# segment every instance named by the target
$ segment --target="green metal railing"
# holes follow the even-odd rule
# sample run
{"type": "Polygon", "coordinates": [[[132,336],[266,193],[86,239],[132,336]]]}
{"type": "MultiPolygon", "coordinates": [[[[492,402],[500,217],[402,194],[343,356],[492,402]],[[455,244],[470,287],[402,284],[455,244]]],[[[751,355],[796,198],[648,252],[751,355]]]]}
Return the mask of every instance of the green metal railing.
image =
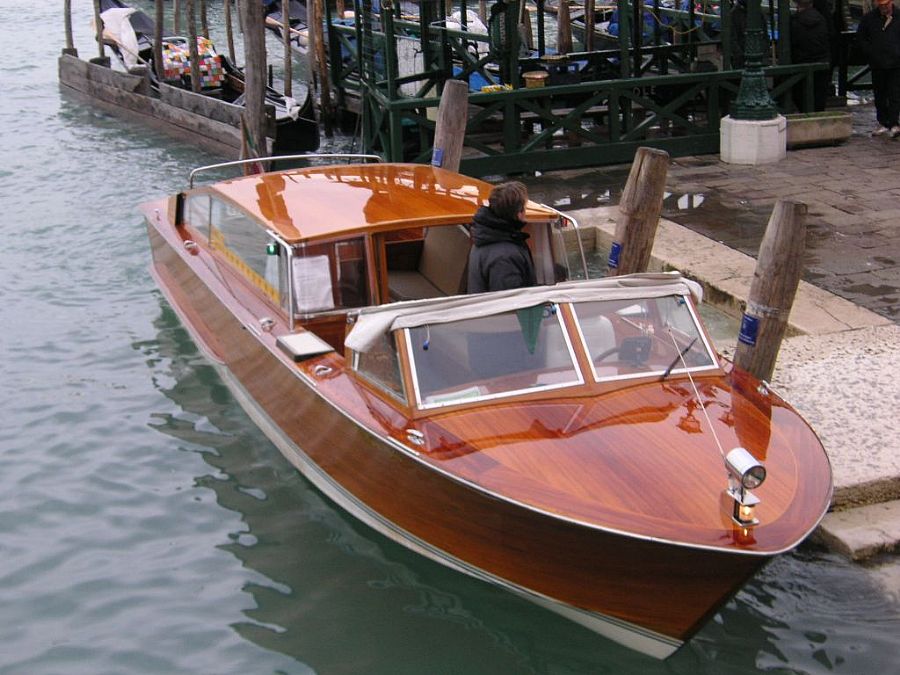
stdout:
{"type": "MultiPolygon", "coordinates": [[[[570,54],[563,58],[510,56],[514,81],[530,69],[549,70],[551,86],[470,93],[461,171],[474,176],[630,162],[637,148],[644,145],[662,148],[674,156],[719,152],[719,124],[737,95],[742,71],[722,70],[694,73],[696,41],[680,44],[652,45],[629,51],[620,49],[570,54]],[[566,83],[570,69],[581,82],[566,83]]],[[[399,18],[391,12],[365,13],[365,0],[358,0],[356,25],[328,24],[332,85],[345,96],[355,96],[362,119],[363,151],[378,153],[388,161],[430,162],[434,127],[441,88],[446,80],[478,77],[489,83],[497,83],[500,54],[492,49],[490,36],[449,29],[438,19],[424,11],[418,22],[399,18]],[[401,72],[396,45],[403,40],[418,41],[421,67],[401,72]]],[[[819,64],[769,66],[763,70],[773,98],[783,112],[789,112],[792,87],[803,87],[806,109],[811,109],[814,71],[827,66],[819,64]]],[[[721,43],[704,41],[717,48],[721,43]]]]}

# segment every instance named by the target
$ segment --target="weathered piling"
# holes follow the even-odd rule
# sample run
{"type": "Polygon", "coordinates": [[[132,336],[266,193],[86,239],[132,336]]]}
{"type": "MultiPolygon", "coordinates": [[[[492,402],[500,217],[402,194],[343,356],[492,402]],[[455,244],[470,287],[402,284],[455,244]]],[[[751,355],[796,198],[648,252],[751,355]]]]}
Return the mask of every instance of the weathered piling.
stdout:
{"type": "Polygon", "coordinates": [[[290,0],[282,0],[282,29],[283,47],[284,69],[284,96],[292,96],[292,65],[291,42],[290,9],[290,0]]]}
{"type": "Polygon", "coordinates": [[[807,210],[805,203],[788,200],[778,200],[774,207],[761,243],[754,275],[741,325],[734,363],[763,381],[771,378],[801,275],[806,232],[805,217],[807,210]]]}
{"type": "Polygon", "coordinates": [[[596,0],[585,0],[584,5],[584,51],[593,51],[594,47],[595,13],[596,0]]]}
{"type": "Polygon", "coordinates": [[[572,50],[571,19],[568,3],[568,0],[560,0],[558,5],[557,22],[557,54],[569,54],[572,50]]]}
{"type": "Polygon", "coordinates": [[[245,109],[243,117],[243,129],[248,146],[249,154],[253,157],[259,157],[266,154],[266,118],[264,109],[266,81],[266,58],[263,5],[252,0],[242,0],[238,4],[241,23],[243,27],[245,90],[245,109]]]}
{"type": "Polygon", "coordinates": [[[201,80],[198,48],[197,43],[196,13],[195,0],[187,0],[188,43],[189,53],[191,86],[193,92],[200,92],[201,88],[201,80]]]}
{"type": "Polygon", "coordinates": [[[205,38],[209,39],[209,30],[207,16],[207,5],[206,0],[199,0],[200,24],[200,32],[205,38]]]}
{"type": "Polygon", "coordinates": [[[173,0],[172,4],[173,26],[173,34],[177,36],[181,34],[181,0],[173,0]]]}
{"type": "Polygon", "coordinates": [[[232,63],[236,63],[236,55],[234,41],[233,27],[231,10],[232,0],[224,0],[224,18],[226,33],[226,39],[229,58],[232,63]]]}
{"type": "Polygon", "coordinates": [[[439,106],[435,129],[435,134],[431,164],[453,171],[459,170],[466,129],[468,106],[468,85],[462,80],[449,80],[444,85],[439,106]]]}
{"type": "Polygon", "coordinates": [[[319,0],[310,0],[307,6],[308,44],[308,56],[310,63],[310,71],[319,88],[319,101],[320,119],[323,124],[326,136],[331,137],[333,133],[333,109],[331,103],[330,85],[327,60],[325,47],[323,3],[319,0]]]}
{"type": "Polygon", "coordinates": [[[620,201],[614,239],[608,261],[609,275],[621,275],[646,271],[648,266],[661,211],[670,154],[657,148],[641,147],[637,151],[620,201]]]}
{"type": "Polygon", "coordinates": [[[77,50],[74,46],[71,10],[71,0],[64,0],[64,11],[65,37],[66,45],[63,50],[63,54],[73,56],[78,56],[77,50]]]}
{"type": "Polygon", "coordinates": [[[155,21],[156,29],[154,37],[152,50],[154,70],[158,80],[161,81],[165,80],[163,57],[162,38],[164,31],[164,11],[163,0],[155,0],[155,21]]]}
{"type": "Polygon", "coordinates": [[[94,0],[94,18],[96,33],[96,39],[98,46],[98,58],[101,62],[106,60],[103,36],[103,22],[100,16],[100,0],[94,0]]]}

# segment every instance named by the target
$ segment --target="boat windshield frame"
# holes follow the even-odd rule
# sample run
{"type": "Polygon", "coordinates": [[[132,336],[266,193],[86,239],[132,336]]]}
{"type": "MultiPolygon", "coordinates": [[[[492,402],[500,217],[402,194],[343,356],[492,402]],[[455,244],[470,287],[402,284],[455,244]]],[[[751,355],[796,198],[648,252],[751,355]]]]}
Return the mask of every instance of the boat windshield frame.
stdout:
{"type": "MultiPolygon", "coordinates": [[[[721,372],[721,363],[708,333],[690,298],[701,298],[698,285],[677,275],[641,275],[621,277],[426,301],[414,301],[364,310],[355,317],[355,326],[344,342],[350,352],[367,350],[384,333],[401,333],[396,343],[408,367],[404,368],[404,388],[411,405],[422,411],[540,393],[563,388],[602,388],[639,379],[663,379],[673,374],[721,372]],[[629,370],[623,367],[611,376],[600,373],[591,361],[591,327],[582,324],[576,306],[609,301],[613,309],[629,310],[617,318],[616,338],[623,343],[636,337],[646,343],[655,342],[645,347],[644,361],[629,370]],[[499,354],[497,361],[510,362],[510,353],[522,349],[516,331],[529,340],[547,340],[548,346],[537,345],[546,359],[543,363],[521,352],[518,357],[523,361],[522,372],[497,366],[481,357],[480,348],[499,354]],[[554,336],[533,320],[529,330],[520,314],[532,308],[549,308],[557,320],[554,336]],[[414,350],[436,348],[447,352],[447,365],[433,360],[427,366],[435,370],[423,373],[414,350]],[[494,318],[500,315],[517,315],[521,331],[507,320],[504,328],[494,318]],[[446,324],[459,326],[454,338],[459,344],[448,340],[446,324]],[[503,381],[522,385],[506,388],[503,381]],[[491,333],[502,333],[501,339],[494,339],[491,333]],[[665,304],[666,297],[672,300],[670,307],[665,304]],[[681,350],[688,356],[682,361],[681,350]]],[[[631,357],[623,355],[621,360],[627,363],[631,357]]]]}

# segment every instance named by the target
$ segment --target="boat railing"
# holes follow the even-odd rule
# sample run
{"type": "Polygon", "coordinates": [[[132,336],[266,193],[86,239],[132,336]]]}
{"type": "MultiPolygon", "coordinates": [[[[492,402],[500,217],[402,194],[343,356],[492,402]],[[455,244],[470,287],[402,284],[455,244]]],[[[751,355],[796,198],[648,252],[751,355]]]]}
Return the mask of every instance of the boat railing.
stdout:
{"type": "Polygon", "coordinates": [[[566,214],[551,206],[545,204],[541,204],[542,207],[555,212],[562,223],[570,225],[575,232],[575,238],[582,266],[582,270],[585,279],[589,278],[589,271],[585,253],[580,234],[580,228],[577,220],[570,215],[566,214]]]}
{"type": "Polygon", "coordinates": [[[189,176],[189,189],[193,188],[195,175],[205,172],[225,168],[263,162],[305,160],[330,159],[365,160],[383,161],[379,155],[371,154],[336,153],[307,153],[305,154],[272,156],[237,160],[198,167],[192,170],[189,176]]]}

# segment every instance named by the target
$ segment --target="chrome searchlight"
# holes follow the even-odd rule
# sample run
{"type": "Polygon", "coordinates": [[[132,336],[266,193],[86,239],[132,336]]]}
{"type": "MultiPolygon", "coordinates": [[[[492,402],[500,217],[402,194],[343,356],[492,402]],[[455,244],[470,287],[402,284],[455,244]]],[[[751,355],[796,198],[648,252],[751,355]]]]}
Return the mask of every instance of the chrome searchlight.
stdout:
{"type": "Polygon", "coordinates": [[[766,469],[756,458],[743,447],[736,447],[727,454],[725,459],[726,465],[731,475],[738,480],[743,488],[748,489],[754,489],[758,487],[765,481],[766,475],[766,469]]]}
{"type": "Polygon", "coordinates": [[[749,491],[758,487],[766,480],[766,469],[756,458],[743,447],[736,447],[725,456],[725,463],[729,473],[729,486],[726,491],[727,495],[733,500],[732,520],[738,525],[745,528],[759,523],[755,516],[755,507],[761,501],[749,491]]]}

